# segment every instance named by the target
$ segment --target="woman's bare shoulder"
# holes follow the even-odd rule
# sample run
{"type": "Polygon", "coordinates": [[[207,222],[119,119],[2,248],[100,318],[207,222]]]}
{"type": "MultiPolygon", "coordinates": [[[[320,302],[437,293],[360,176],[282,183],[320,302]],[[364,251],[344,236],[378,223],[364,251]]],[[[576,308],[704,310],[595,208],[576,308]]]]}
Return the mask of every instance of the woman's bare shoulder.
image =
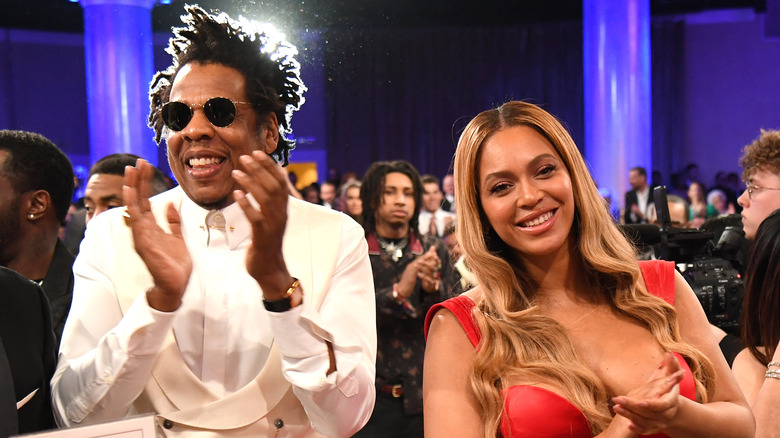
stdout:
{"type": "Polygon", "coordinates": [[[467,291],[462,294],[462,296],[465,296],[471,299],[474,303],[478,303],[479,301],[482,297],[482,288],[479,286],[474,287],[474,288],[467,291]]]}

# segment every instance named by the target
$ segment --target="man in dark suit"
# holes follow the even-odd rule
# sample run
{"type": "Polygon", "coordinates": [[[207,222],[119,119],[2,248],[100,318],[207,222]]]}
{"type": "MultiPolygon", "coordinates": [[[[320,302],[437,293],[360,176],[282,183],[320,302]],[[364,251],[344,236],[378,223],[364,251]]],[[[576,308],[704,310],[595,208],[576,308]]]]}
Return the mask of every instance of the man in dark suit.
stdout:
{"type": "Polygon", "coordinates": [[[49,383],[55,368],[55,345],[47,299],[40,287],[14,271],[0,267],[0,438],[18,434],[35,432],[55,427],[51,408],[49,383]]]}
{"type": "Polygon", "coordinates": [[[452,174],[446,174],[442,181],[442,188],[443,196],[441,204],[441,208],[446,211],[455,212],[454,184],[454,178],[452,174]]]}
{"type": "Polygon", "coordinates": [[[629,224],[647,223],[647,217],[648,207],[653,201],[651,196],[652,188],[648,185],[646,168],[640,167],[635,167],[630,170],[629,177],[629,183],[632,188],[632,190],[625,193],[625,200],[624,223],[629,224]]]}
{"type": "Polygon", "coordinates": [[[71,303],[73,284],[72,266],[74,258],[58,237],[60,227],[66,216],[74,189],[73,169],[67,156],[50,141],[39,134],[21,131],[0,130],[0,265],[13,270],[40,284],[48,299],[51,311],[53,327],[58,345],[71,303]]]}

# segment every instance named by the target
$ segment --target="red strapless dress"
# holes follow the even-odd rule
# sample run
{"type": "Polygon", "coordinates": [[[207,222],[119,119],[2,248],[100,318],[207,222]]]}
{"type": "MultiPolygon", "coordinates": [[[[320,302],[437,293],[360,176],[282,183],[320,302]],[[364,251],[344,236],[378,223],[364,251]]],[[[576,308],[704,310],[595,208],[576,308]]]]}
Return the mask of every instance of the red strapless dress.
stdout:
{"type": "MultiPolygon", "coordinates": [[[[580,410],[561,395],[543,388],[527,385],[515,385],[501,391],[504,401],[504,409],[502,414],[500,431],[502,436],[508,438],[530,437],[547,438],[586,438],[592,436],[589,423],[580,410]]],[[[644,261],[639,263],[649,292],[662,298],[670,304],[674,304],[674,266],[673,262],[657,261],[644,261]]],[[[467,296],[459,296],[438,304],[431,308],[426,317],[425,331],[426,335],[434,314],[442,308],[446,308],[454,313],[464,329],[472,344],[477,347],[481,336],[471,315],[474,304],[467,296]]],[[[680,384],[680,394],[695,401],[695,383],[689,367],[681,355],[673,353],[686,373],[680,384]]],[[[667,437],[663,434],[656,434],[652,438],[667,437]]]]}

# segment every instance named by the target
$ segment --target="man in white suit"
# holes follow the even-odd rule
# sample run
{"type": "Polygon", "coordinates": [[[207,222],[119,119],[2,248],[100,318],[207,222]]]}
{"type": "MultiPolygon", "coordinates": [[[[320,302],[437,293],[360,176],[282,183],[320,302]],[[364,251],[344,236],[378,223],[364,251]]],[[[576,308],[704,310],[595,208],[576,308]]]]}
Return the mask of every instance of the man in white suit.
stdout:
{"type": "Polygon", "coordinates": [[[176,29],[168,50],[174,57],[172,65],[152,80],[150,122],[158,141],[165,136],[170,166],[180,186],[148,200],[153,167],[142,161],[125,171],[124,199],[128,207],[106,212],[90,222],[75,269],[74,303],[66,327],[57,370],[52,381],[55,415],[62,426],[111,421],[136,413],[156,413],[159,435],[208,437],[227,436],[351,436],[366,423],[373,409],[376,339],[373,281],[362,228],[343,214],[289,198],[286,183],[273,158],[287,164],[290,148],[290,115],[301,105],[303,88],[293,47],[270,32],[264,32],[248,22],[236,23],[224,15],[214,16],[195,6],[186,6],[185,27],[176,29]]]}

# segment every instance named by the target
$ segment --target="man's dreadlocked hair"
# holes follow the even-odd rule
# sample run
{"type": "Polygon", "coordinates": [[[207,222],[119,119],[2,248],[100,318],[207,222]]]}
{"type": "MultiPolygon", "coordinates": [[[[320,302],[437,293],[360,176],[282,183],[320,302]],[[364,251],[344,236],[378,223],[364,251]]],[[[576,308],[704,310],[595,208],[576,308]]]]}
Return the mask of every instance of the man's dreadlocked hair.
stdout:
{"type": "Polygon", "coordinates": [[[292,112],[300,108],[304,101],[302,94],[306,89],[300,77],[300,64],[294,59],[298,51],[270,26],[262,27],[243,18],[236,21],[224,14],[214,15],[195,5],[186,5],[185,10],[188,14],[181,17],[185,27],[175,28],[166,51],[173,56],[173,64],[163,71],[156,73],[150,85],[150,113],[148,122],[155,132],[155,141],[159,144],[167,129],[161,117],[161,107],[169,101],[171,85],[180,68],[191,62],[207,64],[211,63],[224,65],[240,71],[246,77],[246,92],[248,101],[255,105],[255,111],[260,116],[274,111],[280,124],[279,129],[280,133],[277,147],[272,155],[278,161],[288,164],[290,151],[294,148],[294,141],[286,137],[292,132],[290,126],[292,112]]]}

